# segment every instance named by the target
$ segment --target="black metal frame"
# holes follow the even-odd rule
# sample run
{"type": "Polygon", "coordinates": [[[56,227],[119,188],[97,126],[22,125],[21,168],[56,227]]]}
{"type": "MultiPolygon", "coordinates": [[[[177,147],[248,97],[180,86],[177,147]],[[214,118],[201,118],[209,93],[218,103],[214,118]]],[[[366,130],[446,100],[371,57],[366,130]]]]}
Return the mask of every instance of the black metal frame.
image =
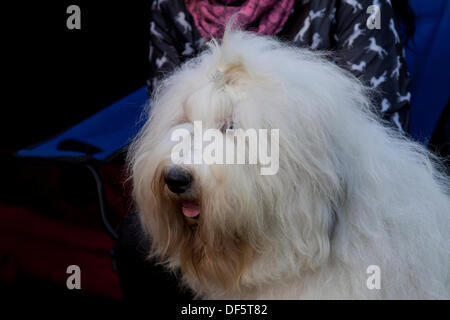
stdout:
{"type": "Polygon", "coordinates": [[[94,166],[89,164],[85,164],[86,168],[91,172],[95,180],[97,189],[99,203],[99,207],[102,220],[105,230],[110,237],[116,242],[118,238],[118,234],[112,225],[109,219],[109,215],[108,213],[106,196],[105,196],[103,183],[101,179],[100,175],[94,166]]]}

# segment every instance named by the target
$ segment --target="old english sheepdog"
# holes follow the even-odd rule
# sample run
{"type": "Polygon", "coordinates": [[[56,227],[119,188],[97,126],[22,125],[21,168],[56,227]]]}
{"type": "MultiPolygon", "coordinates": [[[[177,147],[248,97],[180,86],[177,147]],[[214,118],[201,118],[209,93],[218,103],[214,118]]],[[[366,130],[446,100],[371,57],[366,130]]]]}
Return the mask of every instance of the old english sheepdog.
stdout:
{"type": "MultiPolygon", "coordinates": [[[[321,53],[293,47],[269,37],[228,29],[220,43],[213,40],[202,54],[184,64],[163,80],[154,94],[148,120],[130,148],[128,159],[135,201],[144,227],[151,241],[150,257],[155,257],[169,269],[182,274],[182,282],[196,293],[199,299],[421,299],[450,298],[450,203],[448,177],[436,159],[421,146],[409,140],[380,122],[371,105],[372,92],[348,72],[341,69],[321,53]],[[180,142],[195,139],[194,122],[201,122],[202,130],[215,129],[210,142],[222,137],[232,145],[244,140],[247,147],[250,143],[250,129],[279,129],[278,141],[268,140],[271,159],[279,163],[270,175],[262,173],[260,157],[256,162],[234,163],[219,161],[181,162],[199,151],[189,143],[174,158],[174,149],[180,142]],[[173,132],[181,128],[194,136],[174,141],[173,132]]],[[[244,149],[245,160],[252,155],[249,149],[244,149]]],[[[221,143],[211,154],[220,154],[221,143]]],[[[208,138],[199,143],[204,146],[208,138]]]]}

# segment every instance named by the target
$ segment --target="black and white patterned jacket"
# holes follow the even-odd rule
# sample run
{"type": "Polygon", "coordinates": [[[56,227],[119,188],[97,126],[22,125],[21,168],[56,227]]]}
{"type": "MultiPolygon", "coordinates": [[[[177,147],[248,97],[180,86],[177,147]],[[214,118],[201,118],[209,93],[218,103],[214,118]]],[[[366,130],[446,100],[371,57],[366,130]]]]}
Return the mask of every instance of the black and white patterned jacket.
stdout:
{"type": "MultiPolygon", "coordinates": [[[[374,99],[380,115],[402,132],[407,131],[410,98],[409,79],[402,47],[390,0],[297,0],[289,19],[277,36],[282,39],[291,40],[296,45],[309,47],[316,50],[334,51],[334,59],[340,66],[349,70],[367,85],[376,88],[379,93],[374,99]],[[369,29],[366,24],[370,14],[366,11],[371,4],[380,7],[380,28],[369,29]]],[[[187,10],[183,0],[156,0],[152,3],[150,26],[150,45],[149,58],[151,66],[148,83],[149,93],[153,90],[159,78],[187,59],[199,53],[204,47],[206,41],[196,28],[192,17],[187,10]]]]}

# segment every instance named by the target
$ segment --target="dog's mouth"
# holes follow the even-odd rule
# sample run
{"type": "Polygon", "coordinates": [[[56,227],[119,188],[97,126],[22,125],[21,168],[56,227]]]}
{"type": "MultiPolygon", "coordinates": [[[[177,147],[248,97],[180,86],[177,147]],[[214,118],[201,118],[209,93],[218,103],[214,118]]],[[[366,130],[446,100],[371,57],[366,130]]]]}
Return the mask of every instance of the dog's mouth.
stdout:
{"type": "Polygon", "coordinates": [[[199,202],[186,200],[181,202],[182,211],[183,215],[189,218],[193,218],[196,219],[199,217],[200,211],[200,207],[198,203],[199,202]]]}

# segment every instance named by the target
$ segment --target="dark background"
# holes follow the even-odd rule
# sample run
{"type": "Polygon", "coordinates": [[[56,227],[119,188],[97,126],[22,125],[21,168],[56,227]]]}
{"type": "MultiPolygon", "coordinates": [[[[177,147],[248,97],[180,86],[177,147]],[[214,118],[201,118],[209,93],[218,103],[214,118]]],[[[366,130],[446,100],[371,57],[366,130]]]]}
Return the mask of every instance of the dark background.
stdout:
{"type": "MultiPolygon", "coordinates": [[[[4,55],[2,70],[4,96],[1,103],[0,130],[0,302],[6,297],[14,301],[37,300],[53,304],[62,301],[115,305],[121,299],[117,275],[113,271],[110,253],[113,244],[104,231],[100,218],[94,181],[85,168],[41,166],[16,161],[10,157],[13,152],[45,140],[77,123],[146,84],[148,65],[149,13],[152,1],[60,1],[28,1],[2,5],[0,17],[4,23],[2,49],[4,55]],[[65,287],[66,267],[71,264],[79,264],[82,271],[82,289],[78,292],[70,291],[65,287]],[[67,7],[74,4],[81,8],[81,30],[70,30],[66,28],[67,7]]],[[[115,226],[131,207],[124,185],[123,157],[98,169],[104,179],[106,195],[115,226]]]]}
{"type": "Polygon", "coordinates": [[[2,117],[0,148],[3,152],[19,149],[34,144],[75,124],[136,89],[145,85],[146,76],[148,71],[148,46],[149,12],[152,1],[35,1],[19,2],[3,10],[1,15],[8,20],[7,28],[2,31],[6,33],[7,45],[2,46],[7,53],[7,57],[4,61],[4,69],[9,69],[4,80],[13,87],[7,89],[2,109],[8,114],[2,117]],[[70,30],[66,28],[67,7],[73,3],[81,7],[81,30],[70,30]]]}

